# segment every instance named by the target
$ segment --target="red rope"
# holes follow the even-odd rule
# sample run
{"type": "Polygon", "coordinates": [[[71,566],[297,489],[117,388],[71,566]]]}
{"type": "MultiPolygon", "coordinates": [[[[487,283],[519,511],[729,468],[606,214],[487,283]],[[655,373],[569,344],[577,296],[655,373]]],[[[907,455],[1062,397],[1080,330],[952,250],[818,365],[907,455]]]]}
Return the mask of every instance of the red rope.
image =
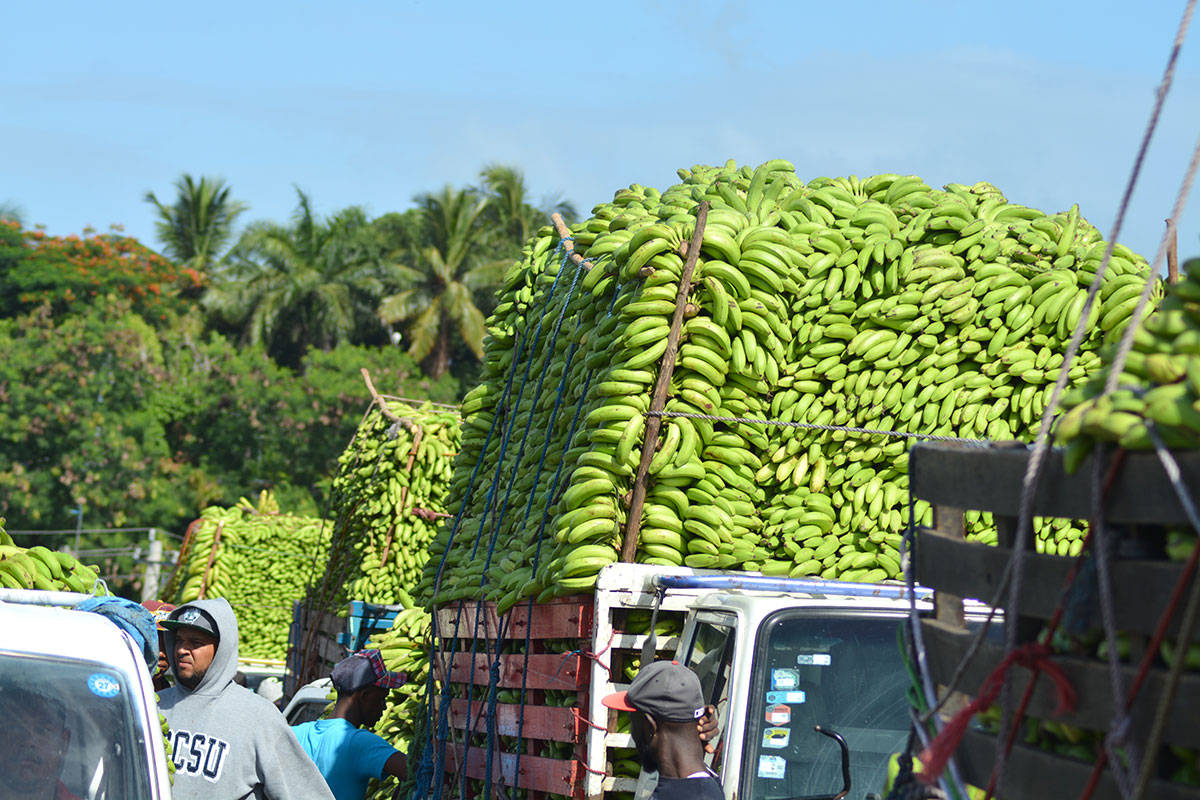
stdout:
{"type": "Polygon", "coordinates": [[[1044,672],[1056,683],[1058,704],[1054,714],[1062,714],[1074,709],[1077,699],[1075,690],[1059,666],[1050,658],[1051,652],[1048,644],[1031,642],[1016,648],[1001,662],[983,682],[975,699],[957,713],[947,724],[939,735],[918,757],[923,767],[919,777],[924,783],[932,783],[940,775],[961,741],[972,718],[991,707],[998,697],[1011,667],[1018,665],[1031,670],[1035,676],[1040,672],[1044,672]]]}

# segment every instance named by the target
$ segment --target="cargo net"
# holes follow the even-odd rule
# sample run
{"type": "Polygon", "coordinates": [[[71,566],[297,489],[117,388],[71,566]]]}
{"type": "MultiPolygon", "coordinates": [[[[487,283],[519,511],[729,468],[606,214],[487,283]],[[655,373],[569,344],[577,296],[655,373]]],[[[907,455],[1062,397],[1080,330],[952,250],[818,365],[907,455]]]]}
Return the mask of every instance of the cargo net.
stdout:
{"type": "MultiPolygon", "coordinates": [[[[914,176],[798,180],[790,163],[772,160],[757,168],[699,166],[679,172],[684,181],[662,192],[638,185],[622,190],[564,237],[551,226],[541,229],[507,277],[489,325],[482,382],[465,397],[463,443],[451,486],[453,520],[440,531],[418,593],[442,603],[466,597],[494,599],[503,611],[523,597],[543,598],[589,590],[600,567],[621,558],[659,565],[756,570],[767,574],[879,581],[898,576],[898,544],[907,520],[907,449],[916,438],[1031,441],[1061,367],[1066,342],[1077,325],[1086,329],[1080,353],[1068,370],[1069,386],[1082,384],[1099,363],[1098,347],[1125,329],[1149,269],[1146,260],[1117,244],[1100,303],[1083,316],[1086,289],[1107,247],[1076,207],[1054,215],[1011,203],[990,183],[932,189],[914,176]],[[700,202],[710,205],[702,230],[697,231],[700,202]]],[[[1056,523],[1038,530],[1043,547],[1068,550],[1083,528],[1056,523]]],[[[995,529],[983,515],[968,520],[968,537],[993,542],[995,529]]],[[[931,509],[920,501],[916,517],[927,520],[931,509]]]]}
{"type": "Polygon", "coordinates": [[[282,512],[272,493],[263,491],[255,503],[244,497],[233,507],[209,506],[188,528],[175,566],[162,597],[178,604],[206,598],[225,598],[237,613],[239,634],[239,657],[283,662],[287,655],[293,604],[302,597],[312,577],[324,564],[325,523],[322,519],[282,512]]]}
{"type": "Polygon", "coordinates": [[[333,520],[327,529],[328,557],[311,578],[293,631],[299,684],[326,676],[339,654],[329,641],[336,632],[325,628],[345,629],[345,620],[351,599],[372,604],[413,608],[411,590],[419,582],[439,520],[446,516],[448,489],[461,432],[456,408],[433,403],[378,395],[366,375],[372,401],[350,443],[340,457],[331,489],[328,515],[333,520]]]}

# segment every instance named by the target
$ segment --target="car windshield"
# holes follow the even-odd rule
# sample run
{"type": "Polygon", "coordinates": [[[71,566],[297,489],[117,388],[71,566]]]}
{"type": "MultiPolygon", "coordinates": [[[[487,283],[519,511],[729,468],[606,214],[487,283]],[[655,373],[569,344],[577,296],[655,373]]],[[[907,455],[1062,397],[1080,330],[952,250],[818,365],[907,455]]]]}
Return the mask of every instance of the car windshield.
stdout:
{"type": "Polygon", "coordinates": [[[0,739],[0,788],[0,794],[54,798],[74,796],[90,800],[150,797],[144,732],[133,707],[132,692],[120,673],[98,664],[0,652],[0,715],[4,732],[0,739]]]}
{"type": "Polygon", "coordinates": [[[799,611],[781,612],[765,625],[759,637],[746,734],[746,761],[743,767],[742,797],[755,800],[776,800],[837,794],[843,788],[840,748],[835,741],[814,731],[814,724],[833,729],[843,736],[850,748],[852,798],[880,791],[884,783],[888,756],[904,748],[910,723],[905,692],[908,679],[896,636],[901,616],[884,614],[832,617],[826,612],[819,617],[799,611]]]}

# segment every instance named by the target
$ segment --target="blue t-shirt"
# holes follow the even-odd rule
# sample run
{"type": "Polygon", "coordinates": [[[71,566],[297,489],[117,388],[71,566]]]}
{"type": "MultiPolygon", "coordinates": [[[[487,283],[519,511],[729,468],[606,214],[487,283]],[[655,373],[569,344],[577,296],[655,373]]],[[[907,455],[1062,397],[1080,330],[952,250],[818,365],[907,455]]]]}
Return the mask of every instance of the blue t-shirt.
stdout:
{"type": "Polygon", "coordinates": [[[364,800],[369,782],[372,778],[382,778],[385,762],[398,751],[373,732],[357,728],[344,719],[323,719],[291,727],[302,747],[313,760],[337,800],[364,800]]]}

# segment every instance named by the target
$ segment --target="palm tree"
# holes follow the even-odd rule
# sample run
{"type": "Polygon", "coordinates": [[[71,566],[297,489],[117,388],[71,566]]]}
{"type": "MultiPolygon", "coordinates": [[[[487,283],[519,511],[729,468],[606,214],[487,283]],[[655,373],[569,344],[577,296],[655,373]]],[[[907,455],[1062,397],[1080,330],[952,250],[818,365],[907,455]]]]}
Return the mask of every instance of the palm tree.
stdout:
{"type": "Polygon", "coordinates": [[[0,202],[0,220],[6,220],[17,223],[18,225],[23,224],[24,213],[21,207],[14,202],[0,202]]]}
{"type": "Polygon", "coordinates": [[[190,174],[184,173],[174,184],[177,194],[175,202],[169,207],[160,202],[153,192],[147,192],[144,199],[155,207],[157,219],[155,224],[157,236],[163,244],[166,255],[193,268],[202,274],[207,274],[221,258],[232,236],[235,221],[247,208],[246,204],[230,199],[230,189],[222,179],[202,177],[197,183],[190,174]]]}
{"type": "Polygon", "coordinates": [[[523,172],[512,166],[497,164],[489,164],[481,171],[482,187],[491,202],[491,210],[499,227],[515,244],[518,250],[540,226],[546,224],[551,213],[558,212],[569,222],[577,215],[574,206],[568,202],[555,199],[538,206],[531,204],[523,172]]]}
{"type": "Polygon", "coordinates": [[[472,189],[458,190],[448,186],[438,193],[416,197],[424,235],[408,244],[406,257],[408,265],[395,264],[394,274],[402,277],[399,291],[382,299],[377,315],[386,323],[408,322],[409,353],[417,361],[428,361],[428,373],[436,379],[448,372],[454,334],[458,335],[476,357],[483,359],[484,315],[477,303],[480,295],[495,288],[512,262],[511,258],[496,258],[488,245],[489,233],[494,231],[487,218],[489,198],[472,189]]]}
{"type": "Polygon", "coordinates": [[[264,345],[279,362],[295,366],[309,347],[328,350],[341,341],[352,340],[365,324],[381,330],[372,313],[383,291],[374,234],[363,209],[350,207],[323,220],[314,215],[310,198],[297,188],[298,204],[290,226],[265,221],[250,224],[229,257],[228,278],[210,289],[203,302],[210,311],[241,328],[243,342],[264,345]]]}

